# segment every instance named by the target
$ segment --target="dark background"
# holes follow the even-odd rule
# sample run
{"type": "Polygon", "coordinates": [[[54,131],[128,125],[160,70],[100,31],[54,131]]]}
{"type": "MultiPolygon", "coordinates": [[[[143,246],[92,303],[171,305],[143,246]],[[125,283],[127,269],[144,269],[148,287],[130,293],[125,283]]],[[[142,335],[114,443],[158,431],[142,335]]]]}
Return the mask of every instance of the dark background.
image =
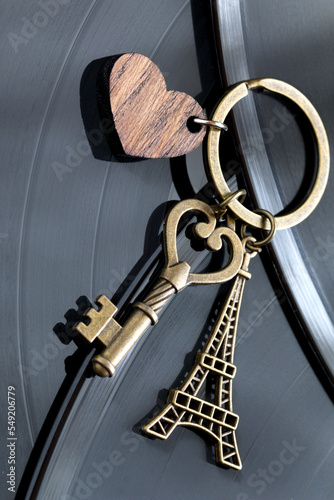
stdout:
{"type": "MultiPolygon", "coordinates": [[[[1,402],[2,498],[12,498],[5,481],[8,470],[6,444],[7,386],[16,387],[17,424],[16,469],[18,484],[36,439],[65,376],[64,359],[75,350],[75,345],[63,346],[53,333],[53,328],[81,294],[92,299],[101,292],[112,298],[142,256],[148,241],[157,241],[166,201],[178,199],[168,159],[125,164],[95,160],[88,147],[80,112],[79,88],[82,74],[90,61],[118,53],[134,51],[147,55],[161,68],[170,89],[183,90],[203,102],[219,92],[217,63],[208,32],[211,21],[201,2],[167,1],[113,2],[62,1],[43,8],[37,1],[8,3],[1,6],[1,177],[1,225],[0,229],[2,346],[1,353],[2,387],[1,402]],[[147,222],[155,211],[153,226],[147,232],[147,222]],[[203,72],[203,61],[207,61],[207,72],[203,72]]],[[[177,429],[166,442],[148,440],[137,433],[136,425],[156,404],[160,389],[169,388],[182,368],[186,353],[191,351],[200,334],[219,287],[190,288],[176,298],[150,336],[142,342],[114,380],[89,379],[85,381],[62,432],[37,498],[152,499],[298,499],[333,498],[333,405],[293,332],[293,322],[275,296],[276,286],[259,258],[252,263],[253,280],[246,286],[235,359],[237,374],[234,386],[234,409],[240,416],[237,437],[244,468],[240,473],[217,468],[208,459],[208,451],[202,439],[187,430],[177,429]],[[87,487],[94,465],[110,459],[114,451],[114,471],[96,488],[87,487]],[[298,447],[289,464],[277,465],[284,449],[296,443],[298,447]]],[[[332,58],[334,10],[330,1],[312,2],[301,0],[292,2],[241,2],[248,60],[253,76],[269,76],[285,79],[307,94],[318,110],[332,139],[332,58]]],[[[333,298],[332,267],[334,233],[331,213],[332,181],[311,221],[312,235],[305,229],[302,238],[330,313],[333,298]],[[318,245],[321,237],[326,257],[315,262],[314,241],[318,245]]],[[[187,156],[187,168],[195,192],[205,184],[201,148],[187,156]]],[[[296,168],[295,187],[301,182],[305,154],[298,127],[293,128],[301,160],[296,168]]],[[[273,155],[282,148],[279,142],[268,146],[273,155]]]]}

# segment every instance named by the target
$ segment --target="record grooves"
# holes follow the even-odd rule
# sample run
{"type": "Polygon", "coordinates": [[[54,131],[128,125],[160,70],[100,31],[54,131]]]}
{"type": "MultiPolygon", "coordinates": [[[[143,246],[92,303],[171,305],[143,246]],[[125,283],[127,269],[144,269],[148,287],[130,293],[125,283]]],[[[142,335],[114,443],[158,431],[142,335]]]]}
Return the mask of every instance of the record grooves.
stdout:
{"type": "MultiPolygon", "coordinates": [[[[80,79],[91,62],[132,50],[152,58],[164,75],[168,88],[182,90],[195,98],[210,114],[222,92],[216,48],[217,41],[209,4],[198,1],[142,2],[135,11],[131,0],[97,3],[43,2],[56,12],[52,16],[39,4],[29,6],[22,0],[3,8],[5,74],[1,80],[3,132],[0,138],[3,180],[0,240],[3,346],[2,350],[3,394],[11,384],[17,388],[17,436],[21,446],[17,461],[17,498],[78,500],[82,498],[126,500],[214,499],[293,498],[331,498],[333,489],[333,405],[306,356],[295,336],[298,320],[285,313],[293,307],[281,291],[282,285],[267,256],[252,263],[252,292],[244,294],[235,355],[234,409],[241,419],[236,434],[243,467],[241,472],[222,470],[213,465],[209,450],[195,434],[178,428],[166,442],[144,438],[138,424],[157,406],[163,406],[165,393],[184,376],[212,315],[220,287],[191,287],[177,297],[154,330],[121,367],[120,374],[106,381],[91,376],[90,359],[93,352],[62,344],[52,330],[81,294],[92,300],[101,292],[114,299],[125,316],[137,291],[142,290],[161,263],[160,242],[164,214],[177,198],[197,197],[212,200],[213,194],[204,174],[201,148],[178,160],[158,160],[124,163],[116,162],[105,143],[91,153],[80,111],[80,79]],[[15,53],[7,34],[14,33],[26,40],[15,53]]],[[[249,76],[269,76],[288,81],[303,91],[320,112],[331,140],[334,135],[331,100],[333,75],[331,40],[334,11],[331,0],[316,4],[305,0],[281,1],[279,11],[265,1],[214,1],[212,11],[220,4],[226,13],[225,37],[222,48],[227,80],[247,78],[236,49],[244,50],[249,76]],[[235,37],[242,27],[243,43],[235,37]]],[[[323,306],[332,320],[334,228],[330,209],[334,187],[332,175],[322,206],[299,236],[299,246],[323,306]]],[[[286,192],[289,204],[302,179],[306,154],[300,129],[292,124],[266,146],[279,194],[286,192]]],[[[245,175],[236,154],[245,120],[234,117],[239,139],[233,132],[221,145],[222,160],[234,189],[245,186],[245,175]]],[[[264,101],[256,100],[256,113],[261,129],[268,127],[273,107],[283,118],[282,103],[264,101]]],[[[1,499],[9,493],[3,476],[1,499]]],[[[2,470],[8,471],[7,457],[3,456],[2,470]]],[[[99,135],[99,124],[87,123],[99,135]]],[[[7,435],[4,431],[2,444],[4,449],[7,435]]]]}

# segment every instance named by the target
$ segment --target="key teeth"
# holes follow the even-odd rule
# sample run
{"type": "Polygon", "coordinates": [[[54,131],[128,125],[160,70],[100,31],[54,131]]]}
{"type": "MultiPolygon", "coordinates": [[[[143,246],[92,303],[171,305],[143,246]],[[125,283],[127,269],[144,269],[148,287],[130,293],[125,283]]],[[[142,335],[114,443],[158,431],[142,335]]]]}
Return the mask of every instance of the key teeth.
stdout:
{"type": "Polygon", "coordinates": [[[93,306],[85,311],[83,320],[75,324],[73,328],[77,332],[87,341],[90,343],[94,341],[99,335],[99,331],[103,330],[103,325],[104,321],[107,324],[117,311],[117,307],[104,295],[99,295],[94,302],[97,307],[97,309],[93,306]],[[85,325],[85,320],[88,321],[85,325]]]}
{"type": "Polygon", "coordinates": [[[99,306],[98,312],[102,311],[101,310],[101,309],[105,309],[109,312],[107,313],[111,315],[115,314],[116,311],[117,313],[117,307],[104,295],[100,295],[95,299],[95,303],[98,307],[99,306]]]}
{"type": "Polygon", "coordinates": [[[117,311],[117,307],[104,295],[99,295],[94,301],[94,303],[97,307],[97,309],[93,306],[88,307],[83,314],[84,318],[87,318],[89,321],[87,325],[88,326],[89,326],[91,322],[95,320],[97,316],[101,311],[103,308],[103,310],[107,310],[108,314],[112,315],[113,314],[117,311]]]}
{"type": "Polygon", "coordinates": [[[89,321],[88,325],[89,327],[90,323],[94,321],[94,320],[97,316],[99,311],[98,311],[93,307],[89,309],[84,313],[85,318],[86,317],[89,318],[90,322],[89,321]]]}
{"type": "Polygon", "coordinates": [[[73,327],[74,330],[80,334],[80,335],[85,336],[86,333],[88,329],[87,325],[81,321],[81,322],[76,323],[73,327]]]}
{"type": "Polygon", "coordinates": [[[108,305],[113,305],[112,303],[105,295],[101,294],[100,295],[96,297],[95,301],[94,301],[97,306],[104,307],[108,307],[108,305]]]}

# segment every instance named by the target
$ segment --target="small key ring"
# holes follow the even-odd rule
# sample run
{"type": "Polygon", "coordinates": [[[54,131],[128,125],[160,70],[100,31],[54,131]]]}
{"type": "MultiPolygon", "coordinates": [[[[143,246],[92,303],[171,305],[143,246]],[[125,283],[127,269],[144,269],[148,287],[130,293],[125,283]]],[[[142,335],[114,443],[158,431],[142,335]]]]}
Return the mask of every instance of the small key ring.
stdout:
{"type": "MultiPolygon", "coordinates": [[[[266,245],[271,241],[275,234],[276,230],[276,224],[275,217],[268,211],[264,209],[255,209],[254,212],[262,215],[269,220],[271,226],[268,235],[262,240],[255,240],[251,242],[247,241],[246,245],[250,250],[257,251],[262,247],[266,245]]],[[[241,236],[243,240],[247,238],[246,234],[246,230],[247,224],[241,224],[241,236]]]]}
{"type": "MultiPolygon", "coordinates": [[[[305,114],[311,125],[315,137],[318,150],[318,158],[317,171],[313,185],[309,192],[307,199],[294,211],[282,216],[275,217],[276,229],[285,229],[296,225],[308,217],[318,204],[325,190],[329,174],[329,146],[326,132],[323,124],[316,110],[307,98],[299,91],[287,83],[271,78],[249,80],[239,83],[230,90],[219,103],[213,116],[212,120],[223,123],[228,113],[239,100],[248,95],[249,89],[261,88],[284,96],[296,103],[305,114]]],[[[219,148],[220,130],[212,128],[209,131],[207,144],[208,166],[211,177],[221,198],[224,199],[231,194],[222,172],[219,156],[219,148]]],[[[248,209],[236,199],[232,199],[229,204],[229,208],[237,218],[254,227],[270,230],[270,224],[267,218],[248,209]]]]}
{"type": "Polygon", "coordinates": [[[245,189],[242,189],[232,193],[223,199],[222,202],[216,205],[211,206],[211,207],[216,213],[220,221],[222,217],[223,217],[227,210],[227,207],[232,200],[240,198],[240,203],[243,203],[245,199],[247,193],[245,189]]]}
{"type": "Polygon", "coordinates": [[[237,191],[233,193],[232,193],[224,198],[222,202],[217,205],[222,209],[223,209],[227,206],[235,199],[241,198],[240,199],[240,201],[241,205],[244,201],[247,193],[245,189],[241,189],[237,191]]]}
{"type": "Polygon", "coordinates": [[[261,248],[255,248],[256,247],[250,248],[252,246],[248,243],[251,242],[253,243],[257,241],[256,238],[255,238],[251,236],[247,236],[242,239],[242,245],[244,252],[246,252],[248,253],[249,257],[252,258],[262,251],[261,248]],[[248,252],[246,251],[248,250],[250,250],[250,252],[248,252]]]}
{"type": "Polygon", "coordinates": [[[212,127],[221,131],[221,130],[227,132],[228,130],[228,126],[224,123],[219,122],[219,121],[204,119],[198,117],[194,117],[193,119],[192,117],[193,122],[197,124],[202,125],[209,127],[212,127]]]}

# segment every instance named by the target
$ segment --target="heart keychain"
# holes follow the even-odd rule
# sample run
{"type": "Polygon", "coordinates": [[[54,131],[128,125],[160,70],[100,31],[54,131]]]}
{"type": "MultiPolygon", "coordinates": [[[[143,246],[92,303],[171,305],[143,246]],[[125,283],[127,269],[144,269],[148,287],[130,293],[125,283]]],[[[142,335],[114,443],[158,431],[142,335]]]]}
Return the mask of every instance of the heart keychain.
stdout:
{"type": "Polygon", "coordinates": [[[131,53],[123,55],[116,59],[111,69],[109,83],[110,109],[116,132],[123,150],[126,155],[134,157],[147,158],[175,157],[189,153],[201,143],[205,135],[204,126],[196,134],[190,131],[188,125],[189,118],[195,116],[202,119],[206,118],[204,111],[194,99],[185,93],[172,90],[167,91],[165,79],[157,66],[148,58],[139,54],[131,53]]]}
{"type": "Polygon", "coordinates": [[[232,406],[232,382],[235,376],[234,352],[241,301],[245,283],[252,277],[248,269],[250,261],[274,237],[275,231],[289,228],[303,221],[315,208],[323,195],[329,175],[329,147],[325,129],[316,110],[303,94],[287,83],[269,78],[251,80],[237,84],[223,96],[210,121],[196,101],[182,92],[167,91],[164,79],[158,68],[145,56],[130,53],[114,58],[109,77],[110,108],[116,132],[124,153],[130,156],[146,158],[174,157],[189,152],[200,144],[208,127],[207,154],[208,168],[217,193],[216,204],[209,205],[197,199],[183,200],[176,204],[166,216],[163,233],[165,257],[165,265],[158,279],[144,299],[136,302],[131,315],[122,326],[113,318],[118,308],[105,296],[96,297],[96,305],[85,312],[85,320],[76,323],[73,329],[85,341],[97,345],[100,351],[92,359],[94,372],[101,377],[112,377],[120,363],[149,327],[157,323],[161,312],[174,296],[189,285],[205,285],[221,283],[233,279],[233,283],[205,345],[197,354],[192,368],[180,386],[170,390],[165,406],[142,426],[143,433],[166,440],[176,427],[181,425],[200,431],[215,442],[217,465],[240,470],[242,466],[235,435],[239,419],[232,406]],[[246,193],[243,189],[232,194],[225,180],[220,162],[219,144],[221,131],[226,129],[225,118],[234,105],[255,88],[279,94],[292,101],[304,112],[312,127],[318,151],[317,167],[313,184],[303,203],[292,212],[278,217],[263,209],[251,211],[243,205],[246,193]],[[177,235],[180,221],[186,214],[192,219],[194,237],[203,240],[208,251],[217,252],[222,248],[224,239],[229,248],[230,260],[226,266],[213,272],[195,274],[188,263],[179,260],[177,249],[177,235]],[[208,378],[214,380],[213,398],[208,400],[198,396],[208,378]],[[197,133],[190,132],[189,125],[191,120],[201,127],[197,133]],[[253,235],[254,228],[268,233],[260,240],[253,235]]]}

